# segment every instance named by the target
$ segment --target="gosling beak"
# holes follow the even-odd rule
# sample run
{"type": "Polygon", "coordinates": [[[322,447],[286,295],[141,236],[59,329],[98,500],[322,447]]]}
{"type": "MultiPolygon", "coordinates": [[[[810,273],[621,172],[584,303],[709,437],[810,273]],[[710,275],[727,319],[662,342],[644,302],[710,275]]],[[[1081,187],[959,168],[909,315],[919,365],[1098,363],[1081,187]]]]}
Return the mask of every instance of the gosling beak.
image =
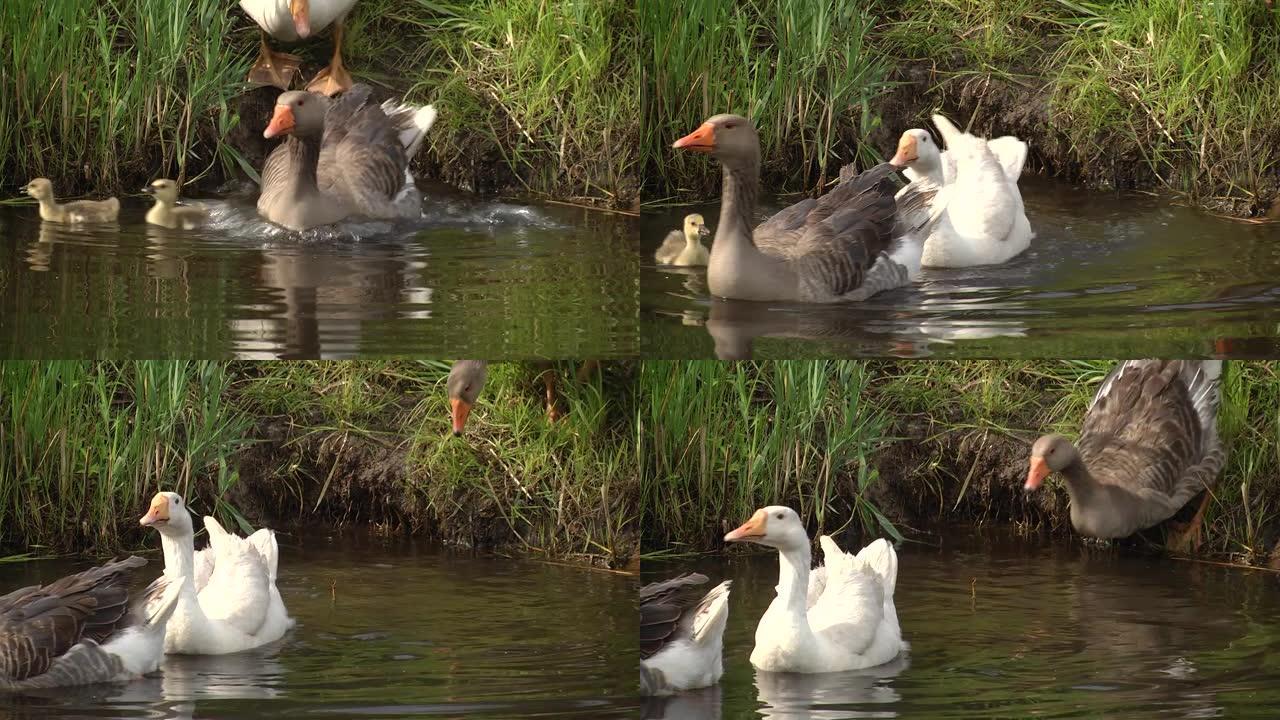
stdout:
{"type": "Polygon", "coordinates": [[[282,135],[291,133],[295,127],[295,120],[291,106],[276,104],[273,116],[268,126],[263,133],[264,138],[269,139],[282,135]]]}
{"type": "Polygon", "coordinates": [[[1029,493],[1038,489],[1042,484],[1045,478],[1050,473],[1050,469],[1042,456],[1033,455],[1030,459],[1029,471],[1024,486],[1024,491],[1029,493]]]}
{"type": "Polygon", "coordinates": [[[705,122],[693,132],[679,139],[673,143],[672,147],[678,149],[687,149],[695,152],[710,153],[715,147],[715,128],[711,123],[705,122]]]}
{"type": "Polygon", "coordinates": [[[701,225],[703,226],[699,226],[698,234],[703,237],[707,237],[711,235],[711,231],[709,229],[706,225],[701,225]]]}
{"type": "Polygon", "coordinates": [[[143,187],[141,192],[148,194],[154,195],[156,192],[156,187],[148,185],[143,187]]]}

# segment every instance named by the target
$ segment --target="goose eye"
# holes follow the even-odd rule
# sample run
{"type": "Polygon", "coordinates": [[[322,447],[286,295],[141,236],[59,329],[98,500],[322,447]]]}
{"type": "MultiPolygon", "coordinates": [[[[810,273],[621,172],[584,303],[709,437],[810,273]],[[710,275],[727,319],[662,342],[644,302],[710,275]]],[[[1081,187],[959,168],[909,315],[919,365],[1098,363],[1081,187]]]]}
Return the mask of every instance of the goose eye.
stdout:
{"type": "Polygon", "coordinates": [[[726,123],[723,127],[726,129],[732,129],[736,127],[736,123],[726,123]]]}
{"type": "Polygon", "coordinates": [[[776,518],[780,520],[784,519],[784,514],[780,512],[776,514],[776,518]]]}

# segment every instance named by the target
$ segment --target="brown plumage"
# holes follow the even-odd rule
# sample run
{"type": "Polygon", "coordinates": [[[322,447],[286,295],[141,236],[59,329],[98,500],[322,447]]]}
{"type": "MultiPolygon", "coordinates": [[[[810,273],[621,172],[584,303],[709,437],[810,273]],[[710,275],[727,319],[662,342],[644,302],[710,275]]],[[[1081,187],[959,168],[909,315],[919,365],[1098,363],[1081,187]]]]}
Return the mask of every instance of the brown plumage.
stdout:
{"type": "Polygon", "coordinates": [[[1026,489],[1035,490],[1050,471],[1062,472],[1070,496],[1072,525],[1083,535],[1100,538],[1120,538],[1168,519],[1201,491],[1213,488],[1226,457],[1216,431],[1221,361],[1159,360],[1133,360],[1120,363],[1102,382],[1084,419],[1079,440],[1074,444],[1059,435],[1045,435],[1033,445],[1026,489]]]}

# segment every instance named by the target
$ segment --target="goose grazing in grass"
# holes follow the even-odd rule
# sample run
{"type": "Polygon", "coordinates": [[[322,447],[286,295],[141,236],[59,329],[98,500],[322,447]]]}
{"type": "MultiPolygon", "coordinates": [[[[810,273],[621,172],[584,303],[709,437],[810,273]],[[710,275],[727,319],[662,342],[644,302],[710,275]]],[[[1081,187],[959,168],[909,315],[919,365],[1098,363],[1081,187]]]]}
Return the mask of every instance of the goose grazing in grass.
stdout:
{"type": "MultiPolygon", "coordinates": [[[[1106,376],[1090,403],[1077,442],[1055,434],[1042,436],[1033,444],[1024,489],[1029,492],[1038,489],[1050,472],[1060,473],[1065,481],[1073,527],[1084,536],[1101,539],[1122,538],[1169,519],[1200,492],[1211,490],[1227,458],[1216,429],[1222,362],[1217,360],[1129,360],[1120,363],[1106,376]]],[[[1170,545],[1198,545],[1200,526],[1209,497],[1208,491],[1183,536],[1170,545]]]]}
{"type": "Polygon", "coordinates": [[[142,526],[155,528],[160,534],[165,560],[165,575],[181,585],[179,600],[166,632],[165,651],[169,653],[218,655],[248,650],[279,639],[293,626],[293,620],[288,615],[276,585],[278,547],[272,530],[261,529],[244,539],[224,530],[214,517],[206,516],[204,522],[211,545],[199,553],[194,552],[194,530],[191,516],[180,495],[172,492],[160,492],[154,497],[148,511],[139,521],[142,526]]]}
{"type": "Polygon", "coordinates": [[[705,575],[690,573],[666,581],[649,584],[640,589],[641,692],[647,696],[665,696],[680,691],[712,686],[718,682],[722,674],[722,639],[727,618],[730,581],[722,582],[703,596],[696,589],[709,580],[705,575]]]}
{"type": "Polygon", "coordinates": [[[892,178],[899,169],[887,162],[854,176],[846,172],[837,186],[819,199],[807,198],[779,212],[752,229],[759,190],[760,144],[756,128],[746,117],[724,114],[711,117],[695,131],[673,143],[673,147],[711,155],[723,165],[721,212],[708,264],[707,285],[713,295],[730,299],[822,303],[865,300],[875,294],[907,284],[920,272],[920,244],[913,239],[923,236],[933,216],[924,211],[932,201],[933,191],[926,183],[911,183],[909,192],[895,201],[898,188],[892,178]]]}
{"type": "Polygon", "coordinates": [[[140,557],[129,557],[62,578],[48,585],[25,587],[0,597],[0,691],[18,691],[127,681],[156,670],[163,656],[166,625],[176,608],[182,580],[161,577],[148,588],[145,614],[129,608],[129,573],[147,562],[140,557]]]}
{"type": "Polygon", "coordinates": [[[1007,136],[990,141],[962,132],[942,115],[934,115],[933,120],[942,134],[949,150],[942,152],[926,130],[914,129],[904,132],[890,164],[901,167],[912,181],[904,191],[919,182],[927,182],[929,187],[941,186],[932,200],[930,212],[937,218],[925,235],[922,263],[927,266],[956,267],[1003,263],[1027,249],[1033,236],[1027,219],[1017,182],[1026,159],[1027,149],[1025,142],[1007,136]]]}
{"type": "Polygon", "coordinates": [[[272,85],[284,90],[290,89],[293,77],[298,73],[300,59],[294,55],[272,51],[265,40],[268,35],[283,42],[291,42],[307,38],[334,23],[334,51],[330,65],[319,72],[308,86],[308,90],[331,96],[351,88],[353,83],[342,59],[342,43],[345,18],[354,5],[356,0],[240,0],[240,5],[262,30],[259,58],[249,73],[249,81],[261,85],[272,85]]]}
{"type": "Polygon", "coordinates": [[[379,105],[371,100],[371,88],[359,84],[333,101],[321,94],[299,91],[285,92],[278,98],[270,124],[263,133],[266,138],[288,136],[267,158],[261,177],[261,193],[257,205],[260,216],[295,231],[335,223],[354,215],[385,219],[420,217],[422,200],[408,167],[437,115],[432,105],[416,106],[387,101],[379,105]]]}
{"type": "Polygon", "coordinates": [[[473,360],[457,360],[452,367],[447,380],[447,391],[451,409],[452,429],[455,436],[461,436],[471,411],[485,383],[487,376],[487,361],[473,360]]]}
{"type": "Polygon", "coordinates": [[[111,223],[117,221],[120,205],[118,199],[113,197],[101,201],[81,200],[64,203],[56,202],[51,181],[45,178],[35,178],[24,187],[25,192],[38,201],[40,217],[44,221],[73,224],[111,223]]]}
{"type": "Polygon", "coordinates": [[[144,217],[148,223],[173,229],[193,229],[200,226],[206,221],[208,213],[204,207],[199,205],[178,206],[178,186],[175,181],[161,178],[154,181],[143,188],[143,192],[154,195],[156,202],[144,217]]]}
{"type": "Polygon", "coordinates": [[[820,537],[826,567],[811,572],[810,539],[796,511],[784,506],[770,506],[757,510],[747,522],[725,536],[725,542],[752,542],[778,549],[780,569],[777,595],[759,622],[750,661],[758,670],[807,673],[832,672],[868,668],[890,662],[905,650],[893,600],[898,561],[893,547],[884,539],[876,540],[854,555],[843,552],[829,536],[820,537]]]}
{"type": "Polygon", "coordinates": [[[659,264],[678,266],[704,266],[708,264],[710,255],[708,251],[701,243],[701,237],[709,236],[710,232],[700,214],[695,213],[685,216],[683,223],[683,230],[672,230],[665,239],[662,245],[655,253],[655,259],[659,264]]]}

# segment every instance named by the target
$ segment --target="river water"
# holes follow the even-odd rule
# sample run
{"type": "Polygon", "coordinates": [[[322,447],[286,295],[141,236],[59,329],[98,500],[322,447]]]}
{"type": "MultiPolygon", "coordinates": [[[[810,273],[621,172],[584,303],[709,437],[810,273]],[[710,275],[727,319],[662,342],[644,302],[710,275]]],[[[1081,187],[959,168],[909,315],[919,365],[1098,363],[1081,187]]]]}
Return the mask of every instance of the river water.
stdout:
{"type": "Polygon", "coordinates": [[[426,185],[422,220],[394,222],[356,222],[297,234],[258,219],[250,193],[202,201],[213,210],[208,228],[176,232],[144,223],[147,202],[127,197],[118,224],[82,228],[41,222],[34,205],[0,206],[0,356],[68,358],[72,357],[299,358],[403,355],[502,358],[627,356],[636,353],[636,220],[624,216],[555,205],[529,205],[485,200],[441,186],[426,185]]]}
{"type": "Polygon", "coordinates": [[[899,572],[895,601],[909,652],[897,662],[867,671],[809,675],[758,673],[748,663],[756,624],[773,597],[778,570],[776,554],[763,553],[681,563],[645,563],[645,582],[697,568],[715,581],[733,579],[724,655],[725,675],[719,687],[648,704],[643,715],[649,718],[769,718],[793,720],[835,720],[847,718],[1155,718],[1274,717],[1280,702],[1280,576],[1110,549],[1001,534],[981,535],[965,530],[899,548],[899,572]]]}
{"type": "MultiPolygon", "coordinates": [[[[412,718],[635,718],[638,712],[635,697],[635,578],[592,569],[480,556],[408,543],[386,543],[366,535],[299,537],[281,536],[280,591],[297,626],[279,642],[244,654],[195,657],[167,656],[156,675],[125,685],[63,689],[26,697],[0,696],[0,718],[412,718]]],[[[88,567],[89,562],[41,561],[0,564],[0,593],[88,567]]],[[[162,561],[157,553],[137,574],[140,585],[162,571],[162,561]]]]}
{"type": "MultiPolygon", "coordinates": [[[[956,357],[1078,357],[1195,356],[1272,357],[1280,354],[1280,224],[1256,225],[1219,218],[1143,194],[1089,192],[1058,181],[1028,176],[1020,182],[1031,226],[1037,234],[1030,249],[1004,265],[958,269],[926,269],[920,282],[859,303],[825,306],[740,302],[709,298],[703,269],[659,268],[652,255],[667,232],[680,226],[684,214],[700,211],[712,227],[718,222],[718,204],[647,209],[641,219],[641,353],[648,357],[782,357],[843,356],[956,357]]],[[[761,219],[786,204],[777,201],[761,211],[761,219]]]]}

